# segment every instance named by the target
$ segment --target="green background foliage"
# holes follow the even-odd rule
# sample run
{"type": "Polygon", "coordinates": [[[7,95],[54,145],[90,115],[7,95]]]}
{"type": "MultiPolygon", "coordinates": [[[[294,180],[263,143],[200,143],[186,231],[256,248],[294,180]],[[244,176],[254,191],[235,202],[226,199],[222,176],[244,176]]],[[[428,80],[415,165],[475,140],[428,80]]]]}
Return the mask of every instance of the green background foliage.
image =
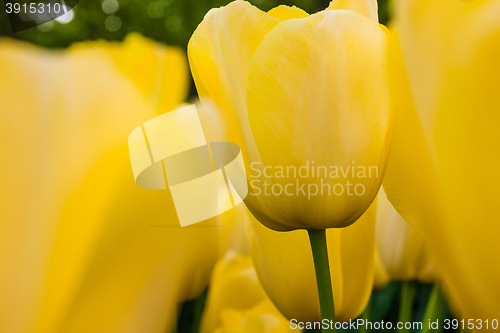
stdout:
{"type": "MultiPolygon", "coordinates": [[[[68,23],[64,24],[54,21],[16,33],[12,33],[5,10],[4,3],[13,0],[0,0],[0,36],[8,36],[48,48],[64,48],[76,42],[102,39],[112,41],[122,41],[129,32],[138,32],[144,36],[165,44],[179,46],[185,49],[192,34],[207,12],[212,8],[220,7],[228,4],[231,0],[85,0],[81,0],[73,10],[74,15],[72,20],[68,23]],[[110,26],[116,28],[116,21],[120,22],[119,27],[116,31],[110,31],[110,26]]],[[[330,0],[249,0],[252,4],[266,11],[282,4],[301,8],[309,13],[313,13],[325,9],[329,4],[330,0]]],[[[387,24],[390,18],[390,7],[391,0],[379,0],[379,18],[381,23],[387,24]]],[[[192,81],[189,98],[196,97],[196,90],[192,81]]],[[[40,0],[15,0],[19,2],[40,2],[40,0]]],[[[41,2],[48,2],[51,0],[44,0],[41,2]]]]}
{"type": "MultiPolygon", "coordinates": [[[[162,43],[186,47],[190,37],[207,12],[212,8],[223,6],[231,1],[225,0],[147,0],[143,1],[133,0],[81,0],[74,9],[74,17],[71,22],[64,24],[52,21],[44,26],[36,27],[13,34],[11,32],[4,6],[4,2],[9,2],[9,0],[0,0],[0,34],[31,42],[38,45],[50,48],[64,48],[75,42],[100,39],[120,41],[130,32],[138,32],[145,36],[162,43]],[[106,25],[117,21],[117,17],[121,23],[119,29],[115,31],[108,30],[106,25]],[[118,9],[113,13],[117,3],[118,9]]],[[[299,7],[310,13],[314,13],[327,7],[330,0],[251,0],[250,2],[261,9],[266,11],[280,4],[299,7]]],[[[379,0],[379,14],[381,23],[386,24],[389,19],[388,0],[379,0]]],[[[31,0],[31,2],[41,2],[38,0],[31,0]]]]}

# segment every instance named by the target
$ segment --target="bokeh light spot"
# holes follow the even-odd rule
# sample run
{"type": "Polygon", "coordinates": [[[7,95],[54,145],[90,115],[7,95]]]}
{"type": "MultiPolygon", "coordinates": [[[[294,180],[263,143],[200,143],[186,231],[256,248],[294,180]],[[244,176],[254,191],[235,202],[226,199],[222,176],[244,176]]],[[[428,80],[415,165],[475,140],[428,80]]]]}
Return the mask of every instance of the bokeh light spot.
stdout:
{"type": "Polygon", "coordinates": [[[55,19],[56,21],[62,24],[66,24],[72,21],[73,17],[74,17],[74,13],[72,9],[66,6],[64,6],[65,8],[65,14],[64,14],[60,16],[55,19]]]}
{"type": "Polygon", "coordinates": [[[109,15],[115,14],[118,10],[119,9],[119,5],[118,1],[114,0],[104,0],[102,4],[102,9],[104,12],[105,13],[109,15]]]}
{"type": "Polygon", "coordinates": [[[121,21],[119,17],[112,15],[113,16],[108,16],[105,21],[105,26],[107,30],[112,32],[117,31],[120,29],[121,25],[121,21]]]}

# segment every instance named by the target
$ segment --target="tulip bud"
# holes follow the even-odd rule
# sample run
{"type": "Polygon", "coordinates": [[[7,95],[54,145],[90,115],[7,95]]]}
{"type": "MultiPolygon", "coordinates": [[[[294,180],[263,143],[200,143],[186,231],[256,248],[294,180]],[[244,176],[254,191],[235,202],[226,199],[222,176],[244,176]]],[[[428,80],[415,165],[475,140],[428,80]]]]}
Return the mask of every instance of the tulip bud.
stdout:
{"type": "Polygon", "coordinates": [[[318,229],[348,226],[357,220],[373,201],[381,184],[387,151],[387,134],[389,127],[389,101],[386,77],[386,34],[377,21],[374,1],[362,1],[363,5],[353,5],[354,1],[334,1],[330,9],[310,15],[294,7],[280,6],[266,13],[243,1],[235,1],[224,7],[213,9],[207,14],[194,33],[188,45],[189,61],[198,91],[203,100],[208,98],[216,105],[222,116],[229,140],[238,144],[242,148],[250,189],[245,203],[259,221],[273,230],[318,229]]]}

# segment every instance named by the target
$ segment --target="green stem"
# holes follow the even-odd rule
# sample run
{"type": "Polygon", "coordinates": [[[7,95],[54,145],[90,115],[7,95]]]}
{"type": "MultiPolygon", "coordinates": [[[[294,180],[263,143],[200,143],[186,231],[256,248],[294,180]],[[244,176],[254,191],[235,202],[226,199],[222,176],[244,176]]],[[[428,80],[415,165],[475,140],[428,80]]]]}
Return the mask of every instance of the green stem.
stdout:
{"type": "MultiPolygon", "coordinates": [[[[368,320],[369,322],[371,311],[371,297],[363,312],[361,316],[361,319],[363,319],[365,324],[368,320]]],[[[369,333],[369,328],[368,330],[367,325],[363,325],[359,330],[359,333],[369,333]]]]}
{"type": "Polygon", "coordinates": [[[437,332],[435,333],[442,332],[443,328],[443,322],[445,314],[445,305],[444,300],[442,296],[440,288],[438,283],[436,283],[433,288],[428,302],[424,317],[422,333],[437,332]],[[438,319],[438,329],[432,329],[428,326],[430,322],[434,322],[438,319]]]}
{"type": "MultiPolygon", "coordinates": [[[[416,289],[416,283],[409,281],[405,281],[402,283],[401,296],[400,306],[399,313],[399,322],[403,323],[404,328],[404,323],[408,322],[412,322],[413,316],[413,303],[415,295],[416,289]]],[[[399,333],[408,333],[412,330],[403,328],[398,330],[399,333]]]]}
{"type": "Polygon", "coordinates": [[[322,332],[336,332],[335,325],[335,314],[333,294],[331,280],[327,248],[326,239],[326,229],[307,229],[311,245],[316,276],[319,298],[322,323],[326,318],[329,322],[329,329],[322,329],[322,332]]]}

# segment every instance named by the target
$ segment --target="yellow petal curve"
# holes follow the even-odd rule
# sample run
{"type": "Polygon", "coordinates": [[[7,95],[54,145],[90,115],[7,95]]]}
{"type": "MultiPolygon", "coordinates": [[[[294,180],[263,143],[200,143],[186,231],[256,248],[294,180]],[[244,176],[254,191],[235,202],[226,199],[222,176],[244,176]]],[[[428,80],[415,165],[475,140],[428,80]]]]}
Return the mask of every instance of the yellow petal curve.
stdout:
{"type": "Polygon", "coordinates": [[[372,20],[377,23],[379,22],[378,17],[378,5],[377,0],[332,0],[326,10],[343,9],[353,11],[358,13],[372,20]]]}

